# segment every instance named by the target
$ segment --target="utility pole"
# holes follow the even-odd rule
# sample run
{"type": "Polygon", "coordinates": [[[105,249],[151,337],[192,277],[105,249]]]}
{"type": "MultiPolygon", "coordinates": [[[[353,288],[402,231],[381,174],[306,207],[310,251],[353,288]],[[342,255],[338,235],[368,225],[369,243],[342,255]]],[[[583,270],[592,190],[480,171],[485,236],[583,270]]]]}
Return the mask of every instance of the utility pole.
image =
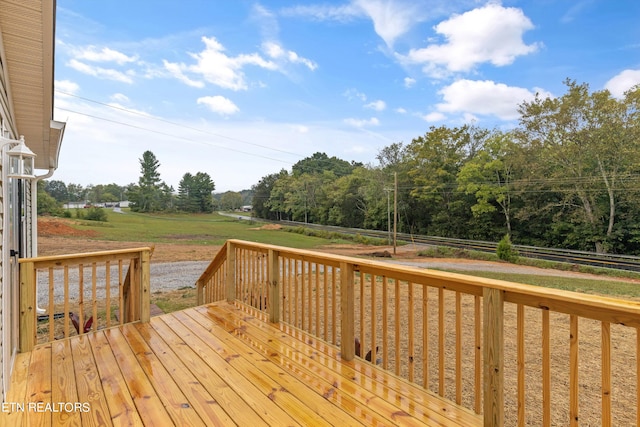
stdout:
{"type": "Polygon", "coordinates": [[[397,176],[397,172],[394,172],[394,209],[393,232],[393,251],[394,255],[396,254],[397,240],[397,197],[398,187],[397,176]]]}
{"type": "Polygon", "coordinates": [[[388,245],[391,245],[391,220],[390,199],[390,194],[391,188],[385,187],[384,186],[384,190],[387,194],[387,224],[388,245]]]}

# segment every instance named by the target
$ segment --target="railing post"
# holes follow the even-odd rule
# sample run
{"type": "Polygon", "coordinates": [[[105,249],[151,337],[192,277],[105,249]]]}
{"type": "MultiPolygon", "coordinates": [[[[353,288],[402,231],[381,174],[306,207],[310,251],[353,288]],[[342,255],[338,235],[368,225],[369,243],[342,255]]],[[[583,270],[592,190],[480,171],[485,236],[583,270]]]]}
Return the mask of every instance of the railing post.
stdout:
{"type": "Polygon", "coordinates": [[[149,322],[150,318],[150,250],[145,250],[140,253],[140,266],[139,295],[140,308],[139,311],[140,316],[139,320],[142,322],[149,322]]]}
{"type": "Polygon", "coordinates": [[[280,303],[281,285],[280,278],[279,255],[279,251],[269,249],[268,254],[268,263],[269,299],[267,307],[269,318],[269,322],[276,323],[280,321],[280,303]]]}
{"type": "Polygon", "coordinates": [[[19,342],[20,352],[26,352],[30,351],[34,348],[36,339],[35,328],[35,322],[36,292],[35,294],[36,284],[36,278],[34,262],[19,263],[20,285],[19,291],[20,307],[19,342]]]}
{"type": "Polygon", "coordinates": [[[201,280],[202,279],[198,279],[196,283],[197,295],[197,305],[199,306],[204,304],[204,285],[201,280]]]}
{"type": "Polygon", "coordinates": [[[504,296],[502,291],[497,289],[484,288],[483,293],[483,355],[484,385],[483,389],[484,399],[484,409],[483,414],[485,427],[504,426],[504,374],[503,370],[504,360],[504,332],[503,328],[504,320],[504,296]]]}
{"type": "Polygon", "coordinates": [[[355,356],[355,338],[354,323],[355,319],[354,308],[355,301],[354,294],[354,287],[353,278],[354,268],[353,264],[345,262],[340,262],[340,293],[341,315],[341,330],[340,334],[341,338],[341,358],[347,361],[353,360],[355,356]]]}
{"type": "Polygon", "coordinates": [[[236,299],[236,245],[230,242],[227,242],[227,260],[226,283],[226,293],[228,303],[233,303],[236,299]]]}

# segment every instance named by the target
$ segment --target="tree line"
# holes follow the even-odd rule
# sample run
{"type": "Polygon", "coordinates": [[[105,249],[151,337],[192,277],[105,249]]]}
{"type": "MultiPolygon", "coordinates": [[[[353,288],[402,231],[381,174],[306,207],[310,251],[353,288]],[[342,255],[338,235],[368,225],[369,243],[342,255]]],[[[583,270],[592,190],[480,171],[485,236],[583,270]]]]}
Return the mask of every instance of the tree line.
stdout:
{"type": "Polygon", "coordinates": [[[398,230],[402,232],[448,237],[496,241],[507,235],[517,244],[640,255],[640,86],[628,91],[622,99],[615,98],[606,90],[591,92],[588,85],[565,80],[566,94],[556,98],[537,97],[518,106],[519,124],[513,129],[487,129],[474,125],[432,127],[423,135],[415,138],[408,144],[394,143],[381,149],[376,157],[377,165],[363,165],[318,153],[296,163],[290,172],[285,170],[265,176],[253,188],[253,208],[255,216],[268,219],[283,219],[350,227],[388,230],[392,216],[394,192],[398,201],[398,230]]]}
{"type": "Polygon", "coordinates": [[[114,204],[123,201],[129,201],[131,210],[137,212],[160,212],[179,211],[193,213],[209,213],[217,209],[231,210],[240,208],[246,201],[246,194],[230,191],[214,196],[215,184],[209,174],[202,172],[184,174],[176,191],[162,180],[159,171],[160,163],[152,151],[145,151],[140,159],[140,176],[137,183],[121,186],[116,184],[83,186],[78,184],[67,184],[58,180],[40,181],[38,189],[38,213],[60,215],[64,213],[62,206],[71,202],[83,205],[114,204]]]}

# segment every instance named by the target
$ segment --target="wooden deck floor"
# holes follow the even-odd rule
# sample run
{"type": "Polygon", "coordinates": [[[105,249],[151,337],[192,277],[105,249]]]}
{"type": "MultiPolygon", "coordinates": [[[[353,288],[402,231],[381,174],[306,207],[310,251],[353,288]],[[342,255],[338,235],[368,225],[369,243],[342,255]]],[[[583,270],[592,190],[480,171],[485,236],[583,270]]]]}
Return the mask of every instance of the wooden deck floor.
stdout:
{"type": "Polygon", "coordinates": [[[253,426],[322,425],[443,425],[458,426],[481,425],[481,417],[432,395],[362,361],[342,362],[337,349],[285,325],[271,325],[233,305],[217,303],[154,317],[148,324],[131,324],[36,347],[32,352],[18,355],[10,390],[0,416],[0,425],[14,426],[53,425],[174,425],[202,426],[227,425],[253,426]]]}

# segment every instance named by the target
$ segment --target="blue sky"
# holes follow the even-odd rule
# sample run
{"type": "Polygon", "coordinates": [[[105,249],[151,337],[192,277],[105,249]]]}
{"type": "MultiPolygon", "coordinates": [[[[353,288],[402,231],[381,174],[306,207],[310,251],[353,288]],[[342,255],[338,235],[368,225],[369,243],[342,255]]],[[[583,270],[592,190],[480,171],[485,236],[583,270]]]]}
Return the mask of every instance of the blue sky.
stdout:
{"type": "Polygon", "coordinates": [[[640,3],[636,0],[543,0],[514,1],[436,0],[251,1],[237,0],[191,0],[119,1],[57,0],[55,118],[67,122],[58,170],[52,178],[82,185],[137,182],[140,172],[139,158],[148,149],[159,159],[161,178],[176,189],[184,173],[207,172],[220,191],[248,189],[265,175],[277,172],[318,151],[346,160],[375,165],[378,151],[393,142],[409,143],[433,126],[457,126],[472,122],[484,127],[509,129],[517,125],[517,105],[536,96],[561,96],[565,91],[565,78],[589,84],[592,91],[607,88],[617,97],[640,81],[640,3]]]}

